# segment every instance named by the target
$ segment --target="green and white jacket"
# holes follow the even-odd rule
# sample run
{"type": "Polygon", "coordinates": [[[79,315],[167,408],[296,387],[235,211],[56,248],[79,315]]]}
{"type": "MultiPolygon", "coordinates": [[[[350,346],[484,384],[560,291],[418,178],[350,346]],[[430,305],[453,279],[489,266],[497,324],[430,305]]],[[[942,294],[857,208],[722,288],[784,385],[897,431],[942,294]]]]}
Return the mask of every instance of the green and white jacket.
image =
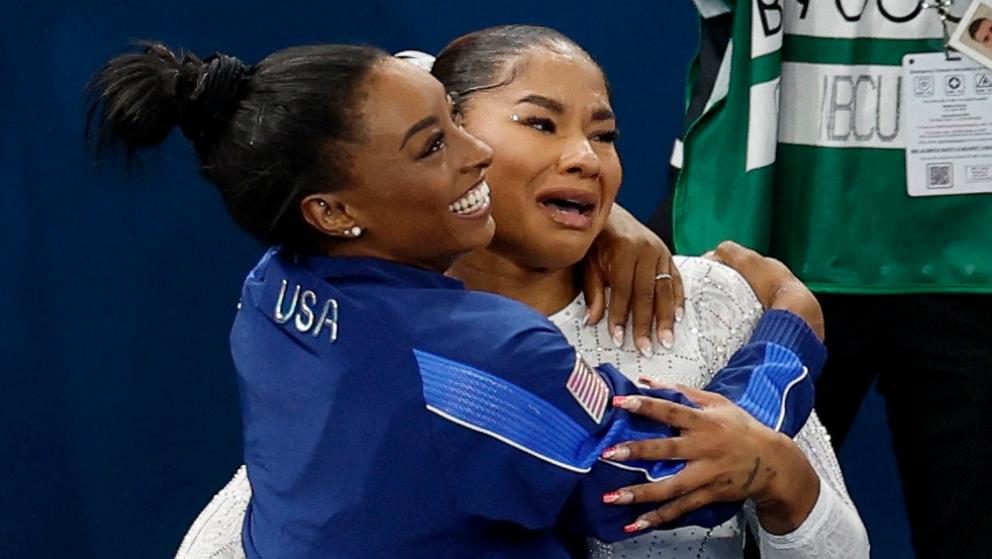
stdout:
{"type": "MultiPolygon", "coordinates": [[[[700,254],[727,238],[780,258],[815,291],[849,293],[992,292],[992,193],[914,198],[907,196],[904,153],[906,137],[901,111],[902,57],[910,53],[942,51],[943,34],[937,14],[913,0],[695,0],[700,14],[701,48],[691,68],[687,94],[688,128],[672,159],[679,170],[673,200],[673,230],[676,249],[685,254],[700,254]]],[[[952,11],[961,14],[968,1],[958,0],[952,11]]]]}

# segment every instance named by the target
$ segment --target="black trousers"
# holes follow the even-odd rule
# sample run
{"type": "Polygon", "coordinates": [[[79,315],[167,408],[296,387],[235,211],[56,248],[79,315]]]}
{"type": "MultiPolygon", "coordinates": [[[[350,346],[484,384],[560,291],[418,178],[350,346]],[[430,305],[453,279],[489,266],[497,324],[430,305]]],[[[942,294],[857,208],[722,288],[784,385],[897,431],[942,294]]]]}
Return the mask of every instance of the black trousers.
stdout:
{"type": "Polygon", "coordinates": [[[919,558],[992,557],[992,339],[992,295],[962,294],[876,295],[840,295],[818,294],[825,314],[828,361],[817,385],[816,411],[832,435],[835,449],[842,445],[865,394],[877,374],[883,397],[906,502],[914,547],[919,558]]]}

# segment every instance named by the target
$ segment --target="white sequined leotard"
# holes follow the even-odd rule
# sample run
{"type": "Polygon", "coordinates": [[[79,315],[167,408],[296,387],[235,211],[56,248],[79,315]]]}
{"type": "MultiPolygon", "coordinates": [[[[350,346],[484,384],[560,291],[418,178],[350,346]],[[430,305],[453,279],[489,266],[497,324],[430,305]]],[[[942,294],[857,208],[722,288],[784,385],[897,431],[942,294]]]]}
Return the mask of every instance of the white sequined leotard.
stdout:
{"type": "MultiPolygon", "coordinates": [[[[566,308],[549,317],[591,364],[612,363],[633,381],[642,375],[698,388],[705,386],[736,350],[748,340],[762,312],[761,306],[746,281],[734,270],[706,259],[677,257],[675,261],[682,276],[686,299],[684,319],[675,326],[675,344],[668,351],[657,346],[652,357],[641,356],[629,335],[621,349],[614,346],[605,320],[590,328],[583,325],[586,308],[581,294],[566,308]]],[[[819,475],[821,487],[819,499],[810,516],[795,532],[782,536],[772,535],[761,529],[752,506],[725,524],[709,529],[694,527],[652,532],[617,544],[590,541],[590,558],[643,559],[659,557],[682,559],[721,559],[742,557],[745,524],[756,532],[763,558],[819,559],[824,558],[851,559],[868,557],[868,540],[862,521],[849,497],[826,431],[814,412],[795,440],[819,475]]]]}

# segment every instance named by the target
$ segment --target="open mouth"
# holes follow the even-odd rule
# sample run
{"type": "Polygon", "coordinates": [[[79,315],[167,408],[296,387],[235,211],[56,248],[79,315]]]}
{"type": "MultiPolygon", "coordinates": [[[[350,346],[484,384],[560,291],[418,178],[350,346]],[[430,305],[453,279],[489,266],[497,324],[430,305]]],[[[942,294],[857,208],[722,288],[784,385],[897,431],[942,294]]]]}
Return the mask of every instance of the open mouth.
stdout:
{"type": "Polygon", "coordinates": [[[448,206],[450,212],[463,217],[473,217],[482,213],[488,210],[491,204],[490,189],[489,185],[483,180],[478,184],[467,192],[460,198],[448,206]]]}
{"type": "Polygon", "coordinates": [[[538,203],[544,212],[555,222],[570,228],[585,229],[592,225],[593,215],[597,206],[597,200],[595,195],[586,192],[574,191],[560,191],[549,193],[539,196],[538,203]]]}

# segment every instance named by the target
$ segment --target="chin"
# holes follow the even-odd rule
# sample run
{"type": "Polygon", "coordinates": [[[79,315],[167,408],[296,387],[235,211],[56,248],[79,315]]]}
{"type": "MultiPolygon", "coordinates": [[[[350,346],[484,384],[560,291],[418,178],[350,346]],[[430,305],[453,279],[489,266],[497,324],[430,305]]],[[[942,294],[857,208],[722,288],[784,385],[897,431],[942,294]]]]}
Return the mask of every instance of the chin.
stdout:
{"type": "Polygon", "coordinates": [[[533,238],[528,242],[532,246],[527,247],[529,265],[535,268],[554,270],[570,267],[582,261],[591,246],[594,236],[571,231],[560,231],[553,234],[533,238]]]}
{"type": "Polygon", "coordinates": [[[470,231],[460,236],[460,239],[465,246],[465,252],[471,252],[486,248],[491,243],[495,233],[495,222],[491,215],[486,220],[470,231]]]}

